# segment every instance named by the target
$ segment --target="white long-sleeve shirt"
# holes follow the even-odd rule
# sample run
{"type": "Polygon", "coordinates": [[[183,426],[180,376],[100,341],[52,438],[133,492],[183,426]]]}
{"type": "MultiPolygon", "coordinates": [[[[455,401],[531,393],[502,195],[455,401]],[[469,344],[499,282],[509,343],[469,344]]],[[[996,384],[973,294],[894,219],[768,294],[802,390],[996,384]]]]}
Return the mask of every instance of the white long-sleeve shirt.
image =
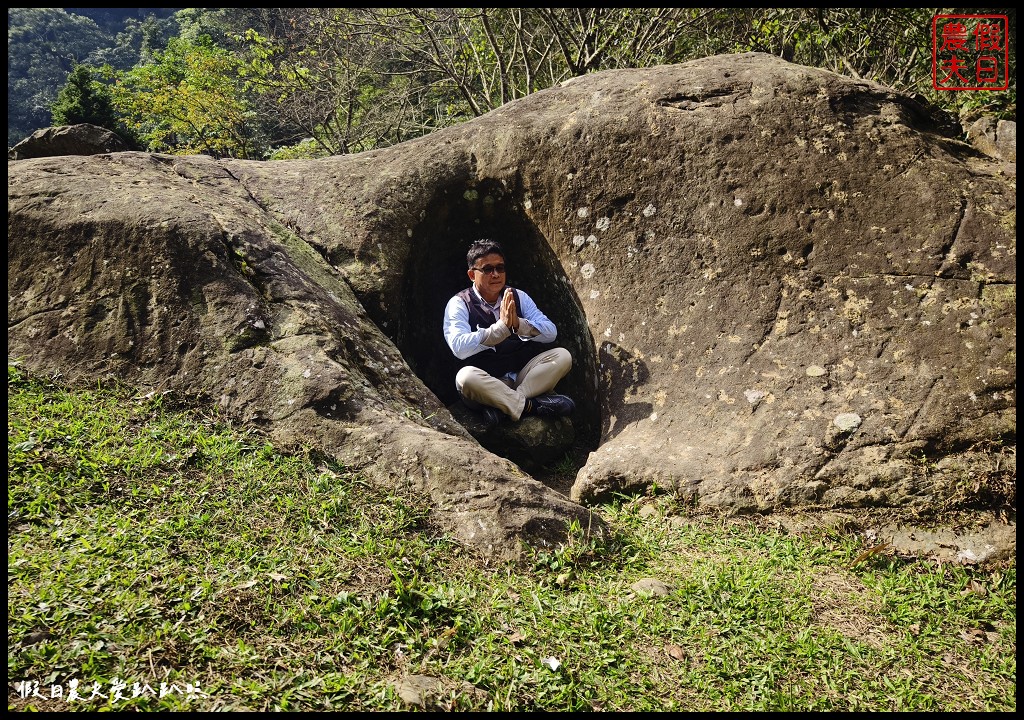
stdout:
{"type": "MultiPolygon", "coordinates": [[[[479,326],[475,329],[470,327],[470,313],[465,301],[456,294],[448,301],[445,311],[443,329],[446,341],[456,357],[463,360],[483,351],[494,351],[494,347],[510,337],[512,333],[506,324],[500,320],[501,295],[495,304],[483,302],[492,308],[496,321],[488,327],[479,326]]],[[[520,327],[516,334],[522,341],[553,342],[557,335],[557,329],[553,322],[540,310],[530,296],[522,290],[516,289],[520,300],[519,315],[520,327]]],[[[479,293],[473,285],[472,292],[480,297],[479,293]]]]}

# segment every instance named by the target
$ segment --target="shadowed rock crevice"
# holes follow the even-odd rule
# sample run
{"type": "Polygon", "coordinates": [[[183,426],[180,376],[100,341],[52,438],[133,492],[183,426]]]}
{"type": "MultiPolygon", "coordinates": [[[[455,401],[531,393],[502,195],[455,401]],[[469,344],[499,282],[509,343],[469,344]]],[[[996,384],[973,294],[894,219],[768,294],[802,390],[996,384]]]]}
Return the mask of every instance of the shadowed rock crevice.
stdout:
{"type": "Polygon", "coordinates": [[[559,328],[557,344],[569,349],[575,360],[573,369],[557,388],[575,399],[578,407],[572,418],[577,443],[589,450],[596,446],[601,420],[597,400],[598,378],[593,340],[579,300],[545,237],[523,212],[503,186],[497,182],[467,183],[439,189],[425,210],[423,219],[413,230],[413,242],[405,270],[400,302],[382,323],[415,373],[447,407],[459,401],[453,382],[459,365],[444,341],[442,330],[443,309],[451,296],[468,286],[465,253],[472,241],[483,237],[499,241],[507,253],[508,283],[529,293],[559,328]]]}

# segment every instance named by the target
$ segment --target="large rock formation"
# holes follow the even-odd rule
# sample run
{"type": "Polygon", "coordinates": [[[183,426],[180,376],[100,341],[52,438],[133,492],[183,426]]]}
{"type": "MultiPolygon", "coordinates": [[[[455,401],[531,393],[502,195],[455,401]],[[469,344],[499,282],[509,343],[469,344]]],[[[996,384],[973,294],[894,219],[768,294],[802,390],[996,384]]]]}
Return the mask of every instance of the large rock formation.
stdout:
{"type": "Polygon", "coordinates": [[[1015,173],[955,138],[923,106],[889,89],[753,53],[648,69],[600,72],[539,92],[471,121],[388,149],[315,161],[253,162],[131,153],[9,162],[9,352],[34,367],[86,378],[113,376],[155,388],[210,395],[237,421],[260,423],[280,443],[317,443],[369,477],[429,493],[439,519],[466,542],[491,551],[513,550],[517,538],[557,541],[567,520],[600,530],[601,520],[585,508],[611,495],[658,487],[694,504],[734,512],[769,512],[792,508],[885,509],[899,516],[939,517],[948,510],[1015,510],[1015,173]],[[510,278],[548,308],[577,364],[559,388],[577,397],[576,438],[591,451],[566,498],[480,446],[452,415],[454,365],[439,331],[443,303],[465,283],[464,249],[480,235],[499,239],[509,252],[510,278]]]}
{"type": "Polygon", "coordinates": [[[46,128],[38,130],[9,150],[9,160],[15,160],[60,155],[90,155],[131,150],[130,145],[114,132],[88,123],[46,128]]]}

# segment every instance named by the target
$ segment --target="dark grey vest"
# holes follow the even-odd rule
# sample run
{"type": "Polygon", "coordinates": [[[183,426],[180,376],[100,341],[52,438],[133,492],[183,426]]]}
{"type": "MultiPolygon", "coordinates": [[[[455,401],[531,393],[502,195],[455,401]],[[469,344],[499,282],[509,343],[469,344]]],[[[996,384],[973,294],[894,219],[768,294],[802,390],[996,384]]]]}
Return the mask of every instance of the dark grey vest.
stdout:
{"type": "MultiPolygon", "coordinates": [[[[485,349],[461,361],[458,367],[471,366],[477,367],[496,377],[501,377],[510,372],[518,372],[528,361],[548,348],[551,344],[528,341],[524,341],[513,335],[491,349],[485,349]]],[[[472,330],[482,327],[489,327],[498,319],[488,305],[470,287],[457,294],[466,303],[469,313],[469,323],[472,330]]],[[[517,313],[521,313],[521,307],[518,293],[513,287],[513,292],[517,313]]]]}

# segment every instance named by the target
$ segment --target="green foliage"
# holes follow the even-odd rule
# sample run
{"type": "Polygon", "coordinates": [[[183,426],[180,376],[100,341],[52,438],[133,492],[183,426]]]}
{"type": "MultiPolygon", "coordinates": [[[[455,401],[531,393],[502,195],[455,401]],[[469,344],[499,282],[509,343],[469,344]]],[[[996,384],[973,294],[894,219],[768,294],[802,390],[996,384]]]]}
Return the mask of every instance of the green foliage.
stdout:
{"type": "Polygon", "coordinates": [[[75,8],[76,13],[90,16],[108,30],[113,40],[92,52],[89,57],[89,63],[96,66],[109,65],[118,70],[126,70],[140,63],[151,62],[155,51],[164,49],[171,38],[179,34],[179,24],[175,15],[164,16],[165,13],[172,13],[174,9],[162,8],[127,9],[147,13],[144,18],[124,16],[125,11],[108,8],[75,8]]]}
{"type": "Polygon", "coordinates": [[[69,74],[67,83],[60,91],[51,109],[53,125],[68,125],[82,123],[89,123],[117,132],[119,123],[113,108],[109,90],[106,85],[93,79],[93,74],[89,66],[79,65],[69,74]]]}
{"type": "MultiPolygon", "coordinates": [[[[1015,115],[1015,48],[1011,40],[1009,71],[1012,87],[1006,91],[953,92],[934,90],[932,82],[932,19],[935,14],[977,14],[978,10],[890,8],[759,8],[745,10],[747,27],[737,39],[738,50],[768,52],[800,64],[827,69],[840,74],[880,83],[904,92],[920,95],[934,105],[958,118],[977,113],[997,114],[1003,116],[1015,115]]],[[[1015,36],[1015,10],[996,11],[1009,16],[1011,38],[1015,36]]]]}
{"type": "MultiPolygon", "coordinates": [[[[10,9],[9,14],[9,140],[29,134],[14,127],[29,113],[36,128],[46,123],[33,108],[48,109],[75,63],[107,64],[124,75],[112,89],[114,103],[151,149],[176,153],[207,153],[218,157],[279,158],[313,157],[362,151],[394,144],[481,115],[508,102],[588,72],[682,62],[721,53],[757,51],[912,93],[956,118],[968,120],[984,113],[1015,120],[1016,103],[1015,44],[1009,43],[1009,88],[1004,91],[946,92],[932,89],[931,19],[936,13],[969,14],[975,10],[890,8],[188,8],[168,18],[129,19],[114,41],[89,19],[57,9],[10,9]]],[[[1015,38],[1015,9],[994,9],[1009,18],[1009,38],[1015,38]]],[[[107,9],[82,9],[106,20],[110,20],[107,9]]]]}
{"type": "Polygon", "coordinates": [[[104,42],[106,37],[93,21],[58,8],[9,8],[8,13],[8,142],[9,146],[22,140],[36,130],[48,126],[51,119],[50,109],[68,75],[77,63],[85,62],[90,52],[104,42]]]}
{"type": "Polygon", "coordinates": [[[322,146],[312,139],[305,139],[293,145],[279,147],[272,151],[267,159],[271,160],[317,159],[330,155],[322,146]]]}
{"type": "Polygon", "coordinates": [[[247,99],[239,79],[239,63],[231,53],[214,45],[208,37],[202,36],[195,43],[174,37],[164,51],[154,52],[154,62],[141,65],[118,75],[112,93],[114,106],[125,118],[127,123],[151,151],[178,154],[208,154],[218,157],[261,158],[264,151],[258,133],[256,114],[247,99]]]}
{"type": "Polygon", "coordinates": [[[356,11],[334,8],[327,9],[303,8],[293,10],[292,25],[294,31],[286,38],[272,39],[250,29],[236,38],[246,61],[240,72],[245,77],[247,90],[252,91],[268,115],[277,118],[276,130],[279,135],[292,136],[283,144],[292,145],[294,138],[311,138],[318,154],[329,155],[356,152],[401,141],[409,137],[409,117],[416,109],[409,95],[409,78],[388,73],[391,47],[354,28],[356,11]]]}

